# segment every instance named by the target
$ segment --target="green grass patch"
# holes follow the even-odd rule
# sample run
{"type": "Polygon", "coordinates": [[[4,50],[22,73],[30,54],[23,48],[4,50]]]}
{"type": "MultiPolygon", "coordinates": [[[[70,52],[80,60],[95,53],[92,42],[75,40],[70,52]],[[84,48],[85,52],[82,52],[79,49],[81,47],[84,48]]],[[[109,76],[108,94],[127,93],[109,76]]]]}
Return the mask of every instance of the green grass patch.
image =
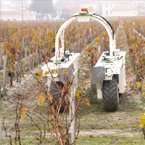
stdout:
{"type": "Polygon", "coordinates": [[[119,129],[134,128],[139,129],[138,122],[139,121],[137,121],[140,115],[141,113],[142,115],[142,111],[137,110],[137,111],[124,112],[124,111],[109,113],[105,112],[101,111],[103,112],[87,113],[87,112],[81,116],[81,130],[96,129],[119,129]]]}
{"type": "Polygon", "coordinates": [[[77,145],[145,145],[145,142],[143,138],[132,138],[116,137],[108,137],[104,136],[102,137],[94,137],[80,138],[77,143],[77,145]]]}
{"type": "MultiPolygon", "coordinates": [[[[77,145],[145,145],[145,140],[142,138],[133,138],[117,137],[109,137],[105,136],[99,137],[95,137],[89,136],[91,137],[87,137],[79,138],[76,144],[77,145]]],[[[23,139],[22,141],[22,145],[34,145],[38,144],[38,141],[34,138],[26,138],[28,139],[23,139]]],[[[46,140],[40,145],[55,145],[57,144],[53,142],[49,143],[50,139],[46,140]]],[[[8,141],[6,140],[0,140],[0,144],[3,145],[8,145],[8,141]]]]}

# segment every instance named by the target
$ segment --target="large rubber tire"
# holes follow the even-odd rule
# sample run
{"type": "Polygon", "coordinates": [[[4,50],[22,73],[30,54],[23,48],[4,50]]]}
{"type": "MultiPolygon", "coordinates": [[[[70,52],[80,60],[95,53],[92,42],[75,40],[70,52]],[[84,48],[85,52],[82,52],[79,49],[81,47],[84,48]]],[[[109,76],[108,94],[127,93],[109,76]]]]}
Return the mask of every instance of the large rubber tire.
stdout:
{"type": "Polygon", "coordinates": [[[118,84],[117,80],[114,78],[110,81],[104,81],[103,84],[102,92],[103,94],[103,100],[104,110],[108,112],[113,112],[117,110],[119,105],[119,97],[118,84]]]}

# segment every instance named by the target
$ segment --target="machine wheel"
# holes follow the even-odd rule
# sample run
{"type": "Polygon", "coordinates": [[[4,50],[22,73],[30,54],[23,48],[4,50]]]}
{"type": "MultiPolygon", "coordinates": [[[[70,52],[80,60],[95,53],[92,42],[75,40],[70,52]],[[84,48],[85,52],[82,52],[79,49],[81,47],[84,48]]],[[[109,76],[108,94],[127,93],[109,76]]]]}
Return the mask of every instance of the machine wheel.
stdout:
{"type": "Polygon", "coordinates": [[[118,109],[119,103],[119,97],[118,84],[117,80],[114,78],[110,81],[104,81],[103,83],[103,87],[102,91],[103,95],[103,100],[104,110],[110,112],[116,111],[118,109]]]}
{"type": "MultiPolygon", "coordinates": [[[[62,88],[63,90],[64,84],[61,82],[52,82],[50,86],[50,93],[53,97],[53,104],[55,108],[56,109],[57,109],[59,100],[61,99],[59,98],[64,96],[61,95],[62,92],[62,88]]],[[[66,105],[65,104],[65,100],[61,105],[60,111],[61,113],[64,112],[65,107],[66,105]]],[[[65,98],[61,98],[63,101],[64,99],[65,98]]]]}

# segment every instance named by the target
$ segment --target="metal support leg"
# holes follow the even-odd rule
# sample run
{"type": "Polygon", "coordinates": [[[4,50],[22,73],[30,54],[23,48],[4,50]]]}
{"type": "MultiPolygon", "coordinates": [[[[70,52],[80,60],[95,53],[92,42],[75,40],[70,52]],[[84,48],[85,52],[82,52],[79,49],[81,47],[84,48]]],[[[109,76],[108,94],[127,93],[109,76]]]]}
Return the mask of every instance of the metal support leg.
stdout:
{"type": "Polygon", "coordinates": [[[97,98],[100,100],[102,100],[102,87],[101,83],[98,83],[97,86],[97,98]]]}

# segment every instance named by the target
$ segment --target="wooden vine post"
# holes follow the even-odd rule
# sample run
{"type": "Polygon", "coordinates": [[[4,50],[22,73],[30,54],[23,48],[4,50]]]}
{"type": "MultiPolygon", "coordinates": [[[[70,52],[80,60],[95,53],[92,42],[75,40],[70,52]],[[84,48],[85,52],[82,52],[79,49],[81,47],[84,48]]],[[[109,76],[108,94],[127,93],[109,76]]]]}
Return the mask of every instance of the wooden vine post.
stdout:
{"type": "Polygon", "coordinates": [[[74,144],[76,135],[76,103],[75,96],[76,90],[75,86],[72,85],[72,89],[69,100],[70,101],[69,112],[70,123],[69,138],[69,144],[71,144],[69,145],[74,144]]]}

